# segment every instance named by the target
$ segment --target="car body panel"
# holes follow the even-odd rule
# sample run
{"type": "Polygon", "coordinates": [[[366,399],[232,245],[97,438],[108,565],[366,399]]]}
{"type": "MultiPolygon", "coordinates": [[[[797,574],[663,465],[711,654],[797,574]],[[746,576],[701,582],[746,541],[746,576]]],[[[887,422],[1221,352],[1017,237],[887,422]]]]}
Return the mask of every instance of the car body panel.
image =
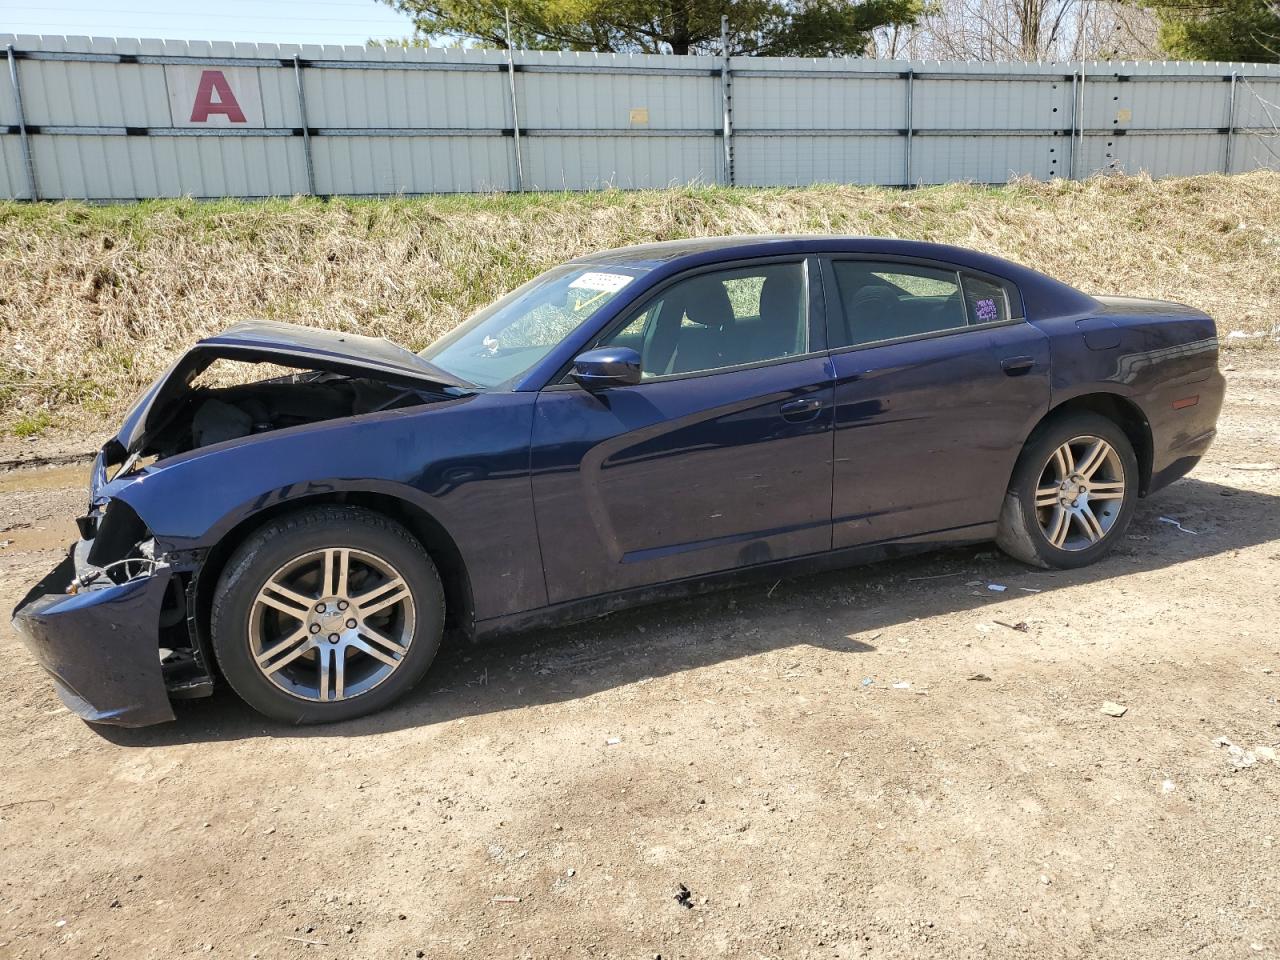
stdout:
{"type": "Polygon", "coordinates": [[[235,329],[195,347],[145,393],[95,466],[87,538],[114,508],[133,513],[154,544],[157,571],[70,597],[64,593],[72,575],[61,565],[14,611],[17,629],[82,717],[105,723],[157,722],[170,717],[157,652],[162,597],[184,596],[194,644],[200,644],[195,583],[219,573],[209,557],[222,556],[264,517],[310,503],[387,497],[429,519],[458,548],[475,636],[558,622],[765,572],[820,568],[990,537],[1020,446],[1044,416],[1068,402],[1101,396],[1123,402],[1150,431],[1151,491],[1188,471],[1211,443],[1223,392],[1213,320],[1191,307],[1119,298],[1094,298],[1032,270],[987,255],[936,244],[870,238],[703,238],[603,252],[578,262],[643,266],[647,272],[508,384],[479,392],[386,342],[269,325],[235,329]],[[811,355],[588,391],[562,381],[574,358],[664,283],[688,272],[738,261],[842,254],[918,259],[992,275],[1015,289],[1026,320],[827,352],[818,326],[811,355]],[[165,398],[216,357],[235,357],[383,379],[431,394],[424,404],[281,428],[191,450],[107,479],[104,455],[134,446],[165,398]],[[823,400],[813,420],[798,424],[779,417],[781,404],[797,397],[823,400]],[[1010,355],[1031,358],[1022,376],[1005,376],[999,363],[1010,355]]]}
{"type": "Polygon", "coordinates": [[[56,690],[66,706],[87,721],[122,726],[143,726],[174,719],[163,679],[156,637],[159,627],[161,604],[170,579],[166,569],[116,586],[67,594],[75,574],[75,562],[70,555],[28,593],[13,614],[13,628],[43,669],[54,679],[56,690]]]}
{"type": "Polygon", "coordinates": [[[731,372],[643,383],[592,394],[577,388],[544,390],[538,397],[532,443],[533,487],[550,603],[830,549],[832,387],[827,358],[813,356],[731,372]],[[822,405],[811,418],[795,423],[785,418],[782,407],[803,398],[822,405]]]}
{"type": "Polygon", "coordinates": [[[833,354],[836,376],[835,482],[833,492],[834,546],[844,547],[990,523],[996,519],[1013,466],[1030,431],[1049,409],[1049,339],[1031,324],[1015,321],[989,329],[960,330],[947,335],[859,348],[833,354]],[[1009,377],[1001,367],[1002,358],[1030,357],[1034,365],[1023,374],[1009,377]]]}
{"type": "Polygon", "coordinates": [[[479,394],[404,411],[392,411],[289,429],[203,448],[170,460],[117,490],[115,497],[129,504],[154,534],[161,551],[205,550],[215,546],[231,530],[280,505],[358,491],[402,500],[430,515],[458,546],[469,573],[477,617],[499,616],[547,603],[531,499],[528,453],[535,395],[479,394]]]}
{"type": "Polygon", "coordinates": [[[1225,382],[1217,367],[1219,345],[1213,320],[1202,312],[1186,306],[1159,301],[1101,297],[1098,319],[1108,323],[1112,332],[1103,342],[1087,343],[1088,334],[1100,328],[1094,324],[1084,330],[1070,317],[1049,317],[1032,320],[1049,337],[1052,356],[1051,407],[1094,393],[1121,397],[1139,410],[1151,434],[1151,469],[1144,493],[1154,492],[1191,470],[1212,443],[1225,391],[1225,382]]]}

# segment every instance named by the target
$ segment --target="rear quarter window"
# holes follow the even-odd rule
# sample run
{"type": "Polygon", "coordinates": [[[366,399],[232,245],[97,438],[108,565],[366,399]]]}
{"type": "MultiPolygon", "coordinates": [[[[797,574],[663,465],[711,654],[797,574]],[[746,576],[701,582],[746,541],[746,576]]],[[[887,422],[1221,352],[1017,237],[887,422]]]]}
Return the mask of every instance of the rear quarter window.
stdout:
{"type": "Polygon", "coordinates": [[[1010,297],[1003,284],[971,274],[962,274],[961,279],[968,324],[972,325],[1001,322],[1011,319],[1010,297]]]}

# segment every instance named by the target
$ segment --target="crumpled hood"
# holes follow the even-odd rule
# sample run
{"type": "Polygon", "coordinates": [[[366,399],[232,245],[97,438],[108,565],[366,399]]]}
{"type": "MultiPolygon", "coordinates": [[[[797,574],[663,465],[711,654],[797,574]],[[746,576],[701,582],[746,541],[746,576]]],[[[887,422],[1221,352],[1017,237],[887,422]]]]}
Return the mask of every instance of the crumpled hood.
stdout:
{"type": "Polygon", "coordinates": [[[219,358],[248,362],[264,362],[302,369],[376,378],[391,384],[414,388],[469,387],[473,386],[449,374],[410,351],[384,339],[271,321],[248,321],[231,327],[222,333],[197,342],[151,385],[126,415],[118,434],[107,446],[119,445],[115,452],[122,458],[141,449],[149,432],[160,426],[172,407],[199,374],[219,358]]]}

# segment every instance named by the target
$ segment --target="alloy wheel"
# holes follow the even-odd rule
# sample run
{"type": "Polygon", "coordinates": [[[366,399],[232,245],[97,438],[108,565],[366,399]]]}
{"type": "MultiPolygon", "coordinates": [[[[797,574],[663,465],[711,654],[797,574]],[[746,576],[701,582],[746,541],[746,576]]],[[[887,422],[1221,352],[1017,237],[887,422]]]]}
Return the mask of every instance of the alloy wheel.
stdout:
{"type": "Polygon", "coordinates": [[[1041,532],[1051,545],[1061,550],[1078,551],[1087,549],[1106,537],[1119,515],[1126,492],[1126,480],[1121,459],[1110,443],[1096,436],[1080,436],[1067,441],[1054,450],[1042,470],[1035,492],[1035,509],[1041,532]]]}
{"type": "Polygon", "coordinates": [[[353,699],[381,684],[401,666],[414,635],[415,613],[413,597],[403,576],[386,560],[366,551],[344,548],[328,548],[301,555],[275,570],[257,593],[250,610],[248,639],[253,662],[272,684],[297,697],[319,703],[353,699]]]}

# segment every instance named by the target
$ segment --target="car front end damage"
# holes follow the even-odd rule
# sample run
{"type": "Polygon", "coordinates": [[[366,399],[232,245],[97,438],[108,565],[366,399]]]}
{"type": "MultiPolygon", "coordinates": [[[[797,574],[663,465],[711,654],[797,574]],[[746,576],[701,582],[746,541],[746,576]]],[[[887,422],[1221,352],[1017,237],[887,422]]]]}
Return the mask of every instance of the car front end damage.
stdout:
{"type": "Polygon", "coordinates": [[[127,503],[98,493],[104,474],[102,454],[95,463],[91,508],[77,523],[83,537],[71,546],[67,557],[29,591],[11,615],[15,631],[53,681],[63,703],[86,721],[130,727],[149,725],[175,719],[170,699],[205,696],[213,691],[212,675],[190,609],[190,589],[198,558],[194,553],[157,554],[153,537],[127,503]]]}
{"type": "MultiPolygon", "coordinates": [[[[409,351],[375,338],[253,320],[197,343],[143,394],[96,458],[90,479],[89,511],[77,520],[81,539],[71,547],[68,557],[35,586],[12,614],[15,630],[53,680],[65,704],[87,721],[137,727],[174,719],[170,699],[206,696],[213,690],[213,661],[196,613],[195,585],[208,548],[177,549],[164,537],[175,530],[150,530],[129,501],[165,501],[170,507],[198,498],[201,481],[191,482],[192,471],[167,469],[198,451],[257,442],[261,436],[340,419],[390,415],[395,411],[469,395],[471,390],[409,351]],[[222,387],[198,382],[202,372],[223,360],[283,366],[297,373],[222,387]]],[[[207,482],[218,483],[214,468],[207,482]]]]}

